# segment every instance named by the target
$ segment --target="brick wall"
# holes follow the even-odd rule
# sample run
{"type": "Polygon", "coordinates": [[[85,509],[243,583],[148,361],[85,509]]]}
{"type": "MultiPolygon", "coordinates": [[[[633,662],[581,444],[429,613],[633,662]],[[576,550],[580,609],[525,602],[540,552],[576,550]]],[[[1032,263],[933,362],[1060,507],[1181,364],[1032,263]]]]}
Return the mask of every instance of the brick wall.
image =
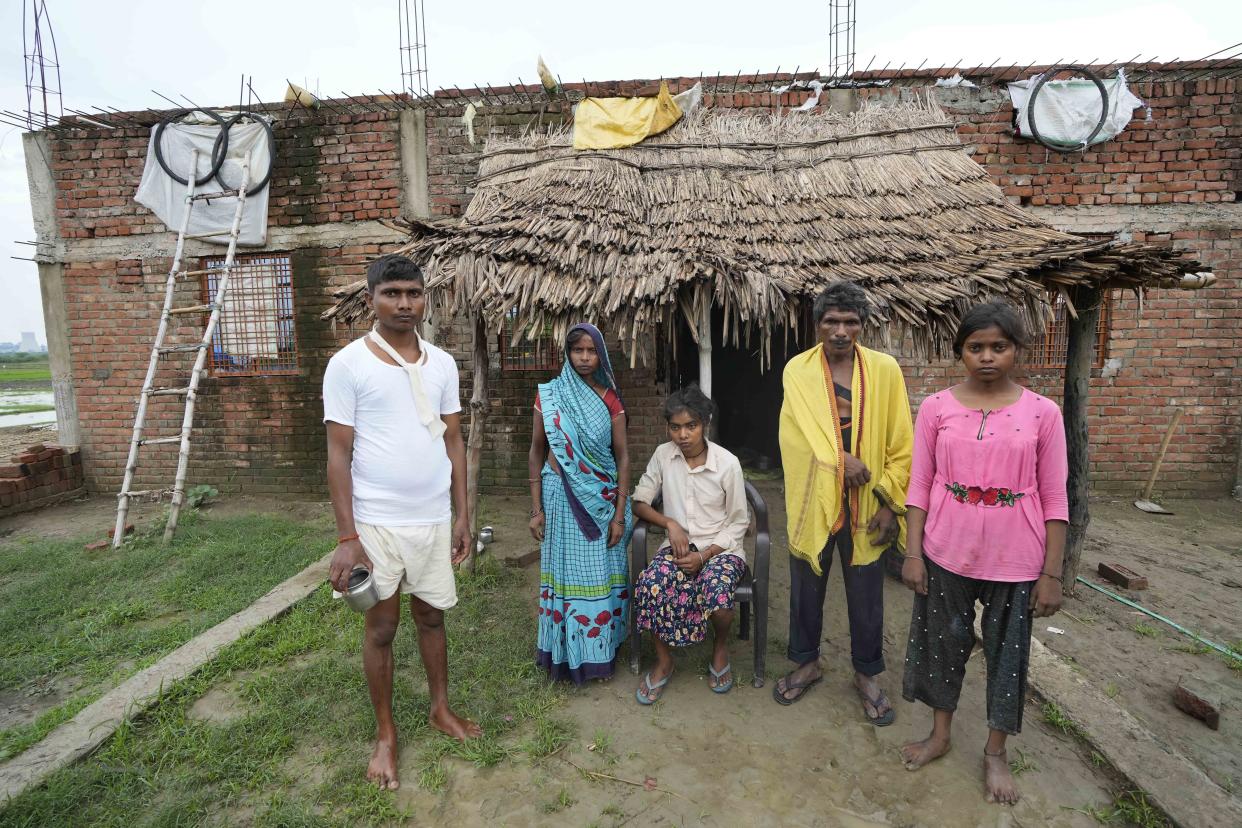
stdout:
{"type": "MultiPolygon", "coordinates": [[[[1161,475],[1165,492],[1224,494],[1232,486],[1240,432],[1239,397],[1242,213],[1234,202],[1242,160],[1242,112],[1233,80],[1206,79],[1194,82],[1141,85],[1135,91],[1153,106],[1150,122],[1141,113],[1120,137],[1086,153],[1059,156],[1011,135],[1009,99],[987,84],[976,90],[936,90],[964,142],[1010,196],[1064,229],[1166,239],[1212,267],[1221,281],[1207,292],[1155,291],[1140,304],[1132,297],[1118,297],[1109,347],[1110,367],[1099,371],[1092,388],[1093,474],[1100,491],[1132,491],[1144,477],[1174,405],[1188,413],[1161,475]]],[[[88,486],[97,491],[115,490],[122,472],[136,400],[160,306],[168,259],[84,255],[101,237],[169,235],[160,222],[132,200],[146,155],[147,131],[117,131],[51,139],[58,228],[73,254],[65,262],[65,287],[88,486]]],[[[333,331],[318,319],[331,289],[359,277],[380,246],[311,240],[288,246],[294,262],[299,372],[291,377],[206,378],[200,395],[190,479],[234,491],[323,491],[324,452],[319,389],[323,366],[333,350],[360,332],[333,331]]],[[[329,224],[398,218],[401,205],[398,112],[316,115],[288,110],[277,124],[277,162],[272,181],[270,225],[314,230],[329,224]]],[[[427,111],[428,193],[433,216],[459,216],[468,205],[484,140],[554,124],[568,116],[565,104],[490,88],[473,122],[477,144],[468,143],[458,93],[442,93],[440,108],[427,111]]],[[[494,341],[483,483],[489,491],[524,492],[533,387],[547,376],[500,371],[494,341]]],[[[662,434],[657,405],[667,390],[651,368],[618,371],[631,419],[631,454],[637,471],[662,434]]],[[[760,109],[798,106],[809,93],[764,91],[791,78],[767,75],[706,81],[708,106],[760,109]]],[[[464,400],[470,393],[471,330],[460,320],[439,320],[437,342],[459,357],[464,400]]],[[[954,366],[903,358],[914,400],[955,380],[954,366]]],[[[139,484],[168,485],[175,449],[146,448],[139,484]]],[[[926,77],[903,79],[897,87],[857,90],[858,100],[879,102],[908,98],[932,82],[926,77]]],[[[179,423],[180,406],[166,397],[154,407],[149,433],[167,433],[179,423]]],[[[591,83],[591,94],[646,92],[649,82],[591,83]]],[[[1030,376],[1031,387],[1057,397],[1061,378],[1055,370],[1030,376]]],[[[197,300],[198,284],[181,287],[187,305],[197,300]]],[[[699,79],[683,78],[671,83],[683,89],[699,79]]],[[[615,364],[628,361],[614,349],[615,364]]]]}
{"type": "MultiPolygon", "coordinates": [[[[276,123],[276,151],[269,200],[269,226],[289,226],[398,217],[400,190],[397,112],[368,112],[350,116],[310,115],[293,109],[276,123]]],[[[59,235],[67,240],[168,233],[163,223],[133,198],[146,161],[149,131],[134,128],[92,132],[73,138],[53,137],[51,165],[56,184],[56,214],[59,235]]]]}
{"type": "MultiPolygon", "coordinates": [[[[1140,241],[1166,242],[1194,256],[1217,275],[1217,284],[1204,291],[1157,290],[1141,300],[1130,294],[1115,293],[1106,366],[1093,372],[1090,412],[1092,484],[1096,492],[1129,495],[1150,475],[1160,441],[1176,407],[1185,415],[1160,472],[1157,491],[1172,494],[1227,494],[1236,481],[1242,411],[1242,207],[1233,203],[1242,184],[1242,96],[1234,79],[1203,78],[1192,82],[1140,82],[1133,90],[1151,109],[1137,111],[1131,124],[1118,137],[1087,152],[1062,155],[1012,135],[1009,99],[994,88],[937,90],[938,100],[959,123],[959,136],[1013,201],[1030,207],[1049,224],[1073,233],[1121,233],[1140,241]]],[[[950,365],[912,367],[911,396],[917,399],[959,377],[950,365]]],[[[1027,379],[1033,389],[1060,401],[1063,373],[1046,369],[1033,372],[1027,379]]],[[[872,98],[909,94],[909,88],[868,92],[872,98]]]]}
{"type": "Polygon", "coordinates": [[[0,466],[0,517],[5,517],[54,503],[85,492],[80,451],[55,445],[36,444],[11,457],[9,464],[0,466]]]}

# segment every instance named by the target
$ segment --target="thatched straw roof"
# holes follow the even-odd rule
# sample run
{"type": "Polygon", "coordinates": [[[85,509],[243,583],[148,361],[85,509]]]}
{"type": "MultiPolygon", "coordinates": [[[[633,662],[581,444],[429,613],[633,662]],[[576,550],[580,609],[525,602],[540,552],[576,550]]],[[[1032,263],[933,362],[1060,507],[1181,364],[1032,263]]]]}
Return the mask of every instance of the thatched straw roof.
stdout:
{"type": "MultiPolygon", "coordinates": [[[[1116,246],[1059,232],[1010,202],[960,144],[953,124],[937,107],[925,102],[839,114],[753,115],[730,111],[700,111],[667,132],[632,148],[607,151],[574,151],[569,131],[489,144],[482,158],[474,197],[461,221],[412,224],[410,242],[399,250],[424,265],[439,313],[480,313],[497,331],[507,317],[532,336],[551,330],[557,337],[581,319],[603,322],[634,353],[652,341],[657,325],[681,310],[693,328],[709,302],[723,309],[730,340],[743,331],[757,334],[765,345],[779,328],[796,325],[800,302],[838,279],[854,280],[867,290],[885,332],[910,332],[918,349],[931,354],[949,339],[963,309],[985,297],[1010,296],[1034,319],[1043,319],[1048,289],[1100,282],[1141,289],[1198,267],[1165,249],[1139,244],[1116,246]]],[[[324,317],[351,323],[365,319],[361,282],[337,294],[340,300],[324,317]]]]}

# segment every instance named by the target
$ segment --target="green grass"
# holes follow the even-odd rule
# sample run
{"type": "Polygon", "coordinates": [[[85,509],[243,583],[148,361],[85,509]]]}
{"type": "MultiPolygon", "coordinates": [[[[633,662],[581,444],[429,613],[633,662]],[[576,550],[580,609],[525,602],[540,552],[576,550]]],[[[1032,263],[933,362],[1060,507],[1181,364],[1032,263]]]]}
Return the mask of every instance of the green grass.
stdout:
{"type": "Polygon", "coordinates": [[[1083,734],[1080,727],[1054,702],[1046,702],[1042,709],[1044,721],[1066,736],[1079,737],[1083,734]]]}
{"type": "MultiPolygon", "coordinates": [[[[171,688],[160,704],[120,730],[89,759],[54,774],[44,785],[19,797],[0,812],[0,827],[75,824],[122,828],[140,825],[386,825],[427,816],[403,812],[392,794],[380,792],[364,780],[375,726],[359,656],[363,622],[323,588],[279,619],[263,626],[228,648],[201,672],[171,688]],[[188,715],[195,701],[213,687],[234,687],[234,710],[241,715],[226,723],[211,723],[188,715]]],[[[394,646],[396,669],[394,708],[404,757],[420,770],[403,784],[442,790],[461,761],[481,767],[551,755],[575,734],[553,715],[566,692],[548,684],[531,659],[534,629],[524,577],[488,560],[475,573],[459,575],[459,605],[447,615],[451,703],[483,726],[484,737],[462,745],[437,733],[427,725],[428,700],[411,624],[404,618],[394,646]]],[[[560,810],[573,804],[566,790],[546,803],[560,810]]]]}
{"type": "Polygon", "coordinates": [[[83,551],[84,539],[62,540],[28,538],[0,546],[0,693],[50,686],[76,688],[59,705],[42,713],[33,723],[0,731],[0,760],[22,752],[107,689],[239,610],[328,551],[331,541],[326,522],[298,522],[281,517],[259,516],[207,518],[184,512],[177,540],[167,547],[154,537],[133,538],[119,550],[83,551]]]}
{"type": "MultiPolygon", "coordinates": [[[[1242,659],[1226,653],[1217,653],[1226,666],[1235,671],[1242,672],[1242,659]]],[[[1236,653],[1242,653],[1242,640],[1237,640],[1229,644],[1228,648],[1236,653]]]]}
{"type": "Polygon", "coordinates": [[[1160,636],[1160,630],[1152,626],[1142,622],[1136,622],[1132,628],[1135,633],[1142,637],[1155,638],[1160,636]]]}
{"type": "Polygon", "coordinates": [[[1013,775],[1017,777],[1028,771],[1038,771],[1038,767],[1034,761],[1020,748],[1015,748],[1019,759],[1011,760],[1009,764],[1013,775]]]}
{"type": "Polygon", "coordinates": [[[577,800],[573,798],[568,789],[562,787],[553,799],[544,802],[541,806],[541,811],[547,814],[551,814],[559,812],[568,808],[575,804],[577,800]]]}
{"type": "Polygon", "coordinates": [[[33,382],[44,381],[51,382],[50,365],[44,360],[43,362],[15,363],[0,363],[0,385],[9,382],[33,382]]]}
{"type": "Polygon", "coordinates": [[[54,405],[34,403],[16,404],[4,404],[0,403],[0,416],[5,415],[51,411],[55,410],[54,405]]]}
{"type": "Polygon", "coordinates": [[[1103,825],[1136,826],[1140,828],[1166,828],[1170,824],[1162,812],[1147,801],[1146,794],[1141,791],[1123,791],[1116,796],[1112,804],[1106,807],[1090,807],[1082,811],[1103,825]]]}

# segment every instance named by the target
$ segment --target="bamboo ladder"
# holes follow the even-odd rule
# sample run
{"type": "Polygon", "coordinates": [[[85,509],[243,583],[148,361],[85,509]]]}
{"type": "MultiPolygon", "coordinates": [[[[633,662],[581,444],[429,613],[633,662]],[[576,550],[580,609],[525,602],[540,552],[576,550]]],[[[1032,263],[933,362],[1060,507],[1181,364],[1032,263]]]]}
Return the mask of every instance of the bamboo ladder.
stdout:
{"type": "Polygon", "coordinates": [[[129,507],[134,498],[162,496],[171,492],[171,505],[163,538],[165,542],[171,540],[176,530],[180,510],[183,503],[197,390],[205,368],[207,355],[219,322],[233,267],[250,177],[250,155],[246,155],[242,163],[241,182],[235,190],[199,194],[195,193],[199,153],[193,150],[185,197],[186,205],[178,235],[173,262],[166,281],[163,307],[140,396],[122,486],[118,496],[117,514],[112,546],[118,549],[123,541],[129,507]],[[229,234],[228,251],[222,268],[211,270],[219,275],[215,295],[208,304],[179,307],[172,305],[178,277],[201,276],[208,270],[181,271],[185,240],[219,237],[219,232],[187,235],[191,213],[196,202],[235,197],[237,202],[229,234]],[[179,443],[178,464],[172,489],[131,490],[142,446],[179,443]],[[144,426],[149,399],[155,396],[185,396],[185,406],[179,435],[150,438],[144,437],[144,426]],[[187,385],[157,388],[154,382],[160,358],[165,355],[196,353],[187,385]],[[200,342],[186,345],[164,345],[170,321],[174,316],[209,313],[200,342]]]}

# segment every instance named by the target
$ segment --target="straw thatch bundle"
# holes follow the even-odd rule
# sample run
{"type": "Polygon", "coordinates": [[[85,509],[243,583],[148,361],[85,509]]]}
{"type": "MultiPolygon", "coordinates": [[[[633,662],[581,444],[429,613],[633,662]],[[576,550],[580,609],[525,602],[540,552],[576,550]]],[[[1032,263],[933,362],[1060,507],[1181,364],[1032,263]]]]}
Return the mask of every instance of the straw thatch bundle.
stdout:
{"type": "MultiPolygon", "coordinates": [[[[854,280],[867,290],[884,334],[908,332],[923,353],[938,353],[965,308],[984,297],[1006,296],[1023,306],[1033,321],[1044,317],[1048,288],[1103,282],[1140,289],[1195,267],[1149,244],[1118,246],[1061,233],[1012,204],[961,147],[954,126],[934,104],[917,102],[853,113],[757,115],[728,111],[700,111],[660,136],[618,151],[574,151],[568,130],[489,144],[482,157],[475,195],[461,221],[411,224],[412,240],[399,250],[424,265],[438,312],[480,314],[494,330],[510,319],[519,336],[561,335],[578,320],[601,321],[635,354],[652,341],[655,330],[680,310],[694,331],[710,304],[722,308],[729,341],[741,332],[758,334],[765,348],[774,332],[797,323],[800,302],[838,279],[854,280]]],[[[340,300],[324,317],[352,323],[366,317],[363,281],[337,294],[340,300]]]]}

